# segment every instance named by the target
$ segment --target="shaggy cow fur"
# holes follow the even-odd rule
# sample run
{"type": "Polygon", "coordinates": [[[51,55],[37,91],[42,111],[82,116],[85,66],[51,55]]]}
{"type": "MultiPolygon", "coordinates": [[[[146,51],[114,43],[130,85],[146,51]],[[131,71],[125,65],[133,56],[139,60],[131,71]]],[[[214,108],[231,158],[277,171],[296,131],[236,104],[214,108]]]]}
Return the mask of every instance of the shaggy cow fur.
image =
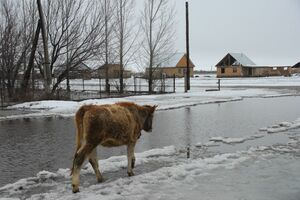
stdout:
{"type": "Polygon", "coordinates": [[[122,102],[110,105],[85,105],[80,108],[75,115],[75,119],[77,131],[76,138],[76,150],[73,162],[73,165],[71,173],[72,177],[72,184],[73,192],[75,193],[79,191],[79,175],[81,167],[85,159],[89,158],[89,161],[95,172],[98,182],[102,182],[102,176],[100,172],[97,159],[96,148],[99,144],[106,147],[112,147],[124,145],[127,145],[127,153],[128,163],[127,172],[129,176],[134,175],[132,169],[135,163],[134,150],[135,145],[141,134],[142,129],[148,132],[152,131],[152,121],[154,112],[157,106],[151,106],[147,105],[143,106],[128,102],[122,102]]]}

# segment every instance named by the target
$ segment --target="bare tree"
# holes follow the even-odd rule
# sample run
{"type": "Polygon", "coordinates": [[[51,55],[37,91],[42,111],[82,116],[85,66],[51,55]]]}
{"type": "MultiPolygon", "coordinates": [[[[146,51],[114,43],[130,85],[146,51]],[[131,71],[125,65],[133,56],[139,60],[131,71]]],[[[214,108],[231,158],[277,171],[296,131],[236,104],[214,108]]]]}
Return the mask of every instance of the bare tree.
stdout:
{"type": "MultiPolygon", "coordinates": [[[[30,72],[34,72],[34,66],[37,66],[41,75],[47,83],[45,87],[50,85],[51,76],[56,69],[58,72],[57,77],[51,86],[51,93],[53,94],[61,82],[65,80],[68,76],[69,71],[74,69],[83,62],[104,55],[105,37],[105,20],[109,19],[104,16],[112,10],[107,11],[103,7],[104,0],[52,0],[42,1],[42,6],[44,10],[44,15],[40,14],[40,16],[45,16],[45,30],[42,29],[38,15],[36,2],[29,0],[9,1],[11,0],[0,0],[0,63],[1,81],[9,91],[9,97],[14,96],[16,85],[16,78],[22,76],[22,90],[26,94],[30,77],[30,72]],[[47,37],[44,43],[48,40],[49,50],[49,66],[50,72],[45,73],[45,52],[46,50],[40,42],[39,31],[47,33],[47,37]],[[35,53],[34,43],[37,43],[37,53],[35,53]]],[[[112,30],[106,29],[107,33],[112,30]]]]}
{"type": "MultiPolygon", "coordinates": [[[[105,27],[104,18],[104,14],[100,4],[97,4],[97,0],[48,0],[45,6],[46,21],[48,32],[50,47],[50,67],[52,74],[56,69],[57,77],[52,87],[52,93],[54,93],[60,83],[66,79],[70,70],[72,70],[79,66],[81,63],[90,59],[103,52],[101,51],[105,41],[104,32],[105,27]]],[[[40,50],[39,57],[39,65],[41,65],[43,55],[40,50]]]]}
{"type": "Polygon", "coordinates": [[[45,92],[47,99],[50,95],[50,90],[52,79],[52,75],[50,69],[49,53],[48,42],[48,33],[46,29],[46,25],[45,18],[43,11],[42,5],[41,4],[41,0],[37,0],[38,9],[40,22],[40,26],[43,42],[44,60],[43,64],[44,76],[44,86],[45,92]]]}
{"type": "MultiPolygon", "coordinates": [[[[26,58],[29,54],[30,43],[32,35],[30,31],[28,31],[32,25],[32,21],[27,19],[26,17],[31,10],[24,10],[24,12],[20,12],[19,8],[20,6],[20,2],[14,2],[7,0],[1,0],[0,9],[1,7],[0,14],[1,15],[0,20],[0,69],[2,76],[2,80],[3,84],[7,89],[9,98],[11,99],[15,96],[16,88],[16,79],[20,76],[20,72],[25,69],[20,66],[26,66],[26,58]]],[[[29,5],[23,1],[23,9],[29,5]]]]}
{"type": "Polygon", "coordinates": [[[105,35],[105,36],[104,54],[99,57],[99,59],[104,60],[105,74],[105,89],[108,94],[110,92],[109,75],[109,64],[110,64],[115,60],[114,57],[113,52],[115,47],[114,46],[115,44],[113,34],[113,27],[115,26],[115,22],[113,14],[114,13],[116,8],[116,4],[115,1],[105,0],[97,0],[100,5],[103,14],[104,19],[105,31],[104,29],[105,35]]]}
{"type": "Polygon", "coordinates": [[[144,36],[141,44],[142,48],[142,58],[144,62],[148,68],[146,71],[148,80],[148,92],[151,93],[153,92],[153,75],[158,66],[163,62],[168,59],[174,50],[173,51],[174,30],[173,26],[174,22],[174,9],[168,4],[169,0],[146,0],[144,4],[144,8],[142,12],[141,25],[142,31],[144,36]]]}
{"type": "Polygon", "coordinates": [[[123,76],[126,66],[131,59],[132,61],[132,57],[136,50],[135,45],[136,38],[138,31],[135,31],[136,27],[135,26],[135,22],[133,16],[133,9],[135,5],[135,1],[133,0],[119,0],[117,1],[116,12],[116,19],[115,34],[117,38],[118,49],[118,53],[120,67],[119,82],[119,91],[122,95],[124,88],[124,80],[123,76]]]}
{"type": "Polygon", "coordinates": [[[30,55],[26,57],[24,57],[24,61],[23,63],[24,67],[23,72],[23,77],[20,77],[21,81],[21,83],[20,87],[21,87],[19,95],[22,98],[26,98],[27,95],[28,97],[28,87],[30,79],[30,75],[31,76],[32,84],[32,91],[34,91],[34,59],[38,41],[39,40],[40,26],[40,21],[38,21],[37,6],[35,1],[22,0],[22,4],[24,31],[24,44],[27,39],[31,47],[30,55]],[[29,27],[28,25],[29,22],[29,27]]]}

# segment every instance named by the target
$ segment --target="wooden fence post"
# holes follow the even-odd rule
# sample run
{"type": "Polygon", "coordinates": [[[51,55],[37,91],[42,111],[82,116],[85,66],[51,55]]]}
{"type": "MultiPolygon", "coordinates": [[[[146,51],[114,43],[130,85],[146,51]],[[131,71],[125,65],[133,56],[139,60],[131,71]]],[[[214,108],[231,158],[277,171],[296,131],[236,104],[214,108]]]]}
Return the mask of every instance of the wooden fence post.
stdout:
{"type": "Polygon", "coordinates": [[[173,78],[173,93],[177,92],[176,91],[176,82],[175,84],[176,77],[174,73],[173,78]]]}
{"type": "Polygon", "coordinates": [[[99,92],[100,98],[102,98],[101,93],[101,77],[99,75],[99,92]]]}
{"type": "Polygon", "coordinates": [[[136,83],[136,76],[134,76],[134,92],[136,95],[137,89],[136,86],[137,88],[136,83]]]}

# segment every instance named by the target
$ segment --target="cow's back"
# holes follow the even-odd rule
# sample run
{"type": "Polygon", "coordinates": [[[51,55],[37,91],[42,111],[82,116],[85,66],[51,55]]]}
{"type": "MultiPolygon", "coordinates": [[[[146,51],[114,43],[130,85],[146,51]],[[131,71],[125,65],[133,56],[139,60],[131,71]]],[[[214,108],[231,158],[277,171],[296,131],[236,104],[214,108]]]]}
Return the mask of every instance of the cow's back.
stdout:
{"type": "Polygon", "coordinates": [[[83,117],[83,121],[85,137],[86,141],[90,143],[95,143],[100,144],[104,146],[118,146],[126,144],[131,141],[136,140],[135,128],[137,125],[133,115],[129,110],[124,107],[117,105],[102,105],[100,106],[93,106],[86,110],[83,117]]]}

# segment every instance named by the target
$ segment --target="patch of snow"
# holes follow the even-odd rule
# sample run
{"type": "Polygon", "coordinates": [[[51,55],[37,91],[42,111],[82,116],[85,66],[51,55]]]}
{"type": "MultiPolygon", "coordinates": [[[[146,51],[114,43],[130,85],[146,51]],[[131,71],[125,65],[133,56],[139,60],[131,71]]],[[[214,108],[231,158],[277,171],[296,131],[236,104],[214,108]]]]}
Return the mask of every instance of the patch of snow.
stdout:
{"type": "Polygon", "coordinates": [[[242,138],[237,138],[221,137],[222,136],[215,137],[211,137],[209,140],[212,142],[221,142],[227,144],[231,144],[242,143],[248,140],[255,140],[253,139],[264,137],[264,135],[258,134],[254,135],[248,137],[242,138]]]}
{"type": "Polygon", "coordinates": [[[44,171],[39,171],[41,172],[37,173],[37,178],[42,179],[40,180],[52,179],[57,177],[58,175],[55,173],[50,172],[43,170],[44,171]]]}
{"type": "MultiPolygon", "coordinates": [[[[70,177],[70,169],[60,169],[55,173],[46,171],[42,171],[37,173],[36,177],[33,177],[22,179],[14,183],[6,185],[0,188],[0,191],[9,191],[10,194],[15,193],[19,191],[33,187],[47,180],[53,180],[56,178],[63,177],[69,179],[70,177]]],[[[140,165],[154,159],[158,161],[162,159],[164,160],[168,157],[175,155],[177,151],[174,146],[168,146],[163,148],[157,149],[153,149],[140,153],[135,153],[136,159],[136,166],[140,165]]],[[[127,156],[114,156],[104,160],[99,160],[99,166],[101,166],[101,172],[111,172],[119,170],[121,168],[127,167],[127,156]]],[[[93,173],[93,169],[89,163],[83,166],[81,174],[93,173]]]]}
{"type": "MultiPolygon", "coordinates": [[[[267,128],[266,129],[267,133],[275,133],[287,131],[293,129],[299,128],[300,126],[300,118],[292,122],[281,122],[277,124],[271,126],[267,128]]],[[[266,128],[262,129],[265,130],[265,129],[266,128]]],[[[262,130],[261,128],[260,130],[262,130]]]]}
{"type": "MultiPolygon", "coordinates": [[[[232,153],[225,153],[214,155],[210,157],[193,157],[193,159],[183,159],[178,154],[178,150],[173,146],[169,146],[161,149],[155,149],[136,154],[138,164],[149,162],[151,159],[160,160],[166,159],[167,157],[172,158],[172,164],[169,166],[161,167],[153,171],[144,173],[131,177],[121,177],[111,181],[106,181],[100,184],[90,183],[81,185],[81,192],[76,194],[72,194],[71,189],[71,185],[69,173],[69,169],[60,169],[55,173],[44,171],[39,172],[36,177],[21,180],[13,184],[10,184],[0,188],[0,191],[6,191],[7,197],[20,195],[20,187],[23,192],[32,187],[46,185],[48,179],[52,181],[52,188],[45,190],[27,197],[32,200],[45,199],[71,200],[76,199],[88,199],[92,200],[97,199],[113,200],[122,199],[169,199],[173,196],[176,199],[181,199],[185,197],[189,194],[189,190],[181,191],[177,194],[176,191],[183,187],[200,187],[199,180],[208,177],[216,179],[221,177],[211,177],[217,172],[227,170],[238,169],[243,165],[247,166],[247,163],[258,163],[258,157],[262,160],[269,160],[271,155],[269,151],[272,151],[280,153],[291,152],[289,148],[285,146],[277,146],[265,147],[267,146],[252,147],[245,151],[239,151],[232,153]],[[55,178],[62,176],[69,180],[55,182],[55,178]]],[[[126,166],[126,156],[117,156],[104,160],[100,160],[101,171],[114,171],[121,166],[126,166]]],[[[224,140],[224,138],[218,137],[214,138],[219,141],[224,140]]],[[[89,173],[93,173],[91,169],[83,169],[87,172],[91,170],[89,173]]],[[[229,141],[238,141],[235,139],[226,139],[229,141]]],[[[196,147],[204,145],[197,143],[196,147]]],[[[256,138],[262,135],[255,135],[256,138]]]]}

